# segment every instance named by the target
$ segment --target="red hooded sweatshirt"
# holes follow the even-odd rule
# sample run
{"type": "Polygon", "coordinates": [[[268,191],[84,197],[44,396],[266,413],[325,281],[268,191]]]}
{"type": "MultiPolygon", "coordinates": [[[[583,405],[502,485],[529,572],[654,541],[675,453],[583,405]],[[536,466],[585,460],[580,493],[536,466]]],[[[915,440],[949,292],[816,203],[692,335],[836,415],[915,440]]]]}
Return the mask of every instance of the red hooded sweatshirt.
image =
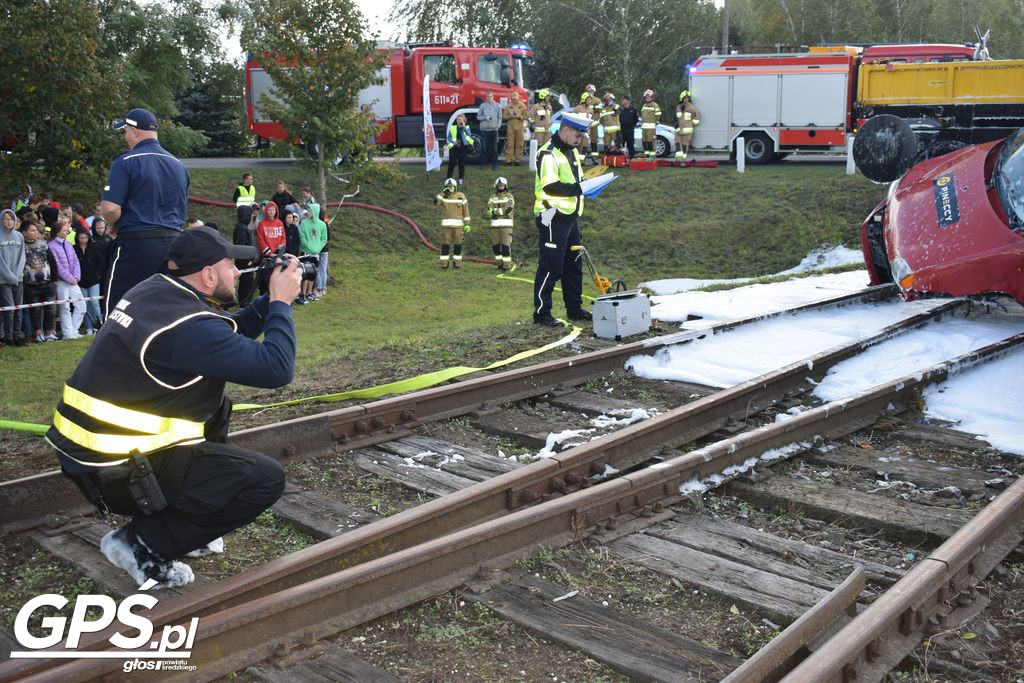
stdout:
{"type": "Polygon", "coordinates": [[[286,243],[286,235],[284,225],[279,216],[279,207],[271,200],[263,207],[264,219],[259,222],[256,230],[259,248],[263,256],[269,256],[286,243]]]}

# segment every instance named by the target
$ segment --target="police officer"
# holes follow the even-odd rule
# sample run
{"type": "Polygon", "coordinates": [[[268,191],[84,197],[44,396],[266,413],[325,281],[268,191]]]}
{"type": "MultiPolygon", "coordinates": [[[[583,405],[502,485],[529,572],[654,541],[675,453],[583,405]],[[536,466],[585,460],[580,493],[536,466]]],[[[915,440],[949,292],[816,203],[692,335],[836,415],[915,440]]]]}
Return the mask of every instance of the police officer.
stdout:
{"type": "Polygon", "coordinates": [[[250,522],[279,498],[285,484],[281,466],[269,457],[225,443],[231,404],[224,396],[225,382],[272,388],[287,386],[293,376],[297,343],[290,305],[299,293],[301,276],[294,258],[270,275],[269,292],[232,315],[221,309],[234,299],[235,258],[256,258],[256,248],[229,244],[215,229],[203,226],[181,232],[166,252],[166,274],[154,274],[125,293],[65,384],[46,438],[55,447],[62,470],[101,511],[133,516],[128,525],[104,536],[100,548],[110,562],[129,573],[140,585],[151,578],[164,586],[180,586],[193,580],[191,568],[175,560],[193,551],[215,550],[220,536],[250,522]]]}
{"type": "Polygon", "coordinates": [[[490,219],[492,248],[498,269],[507,270],[512,268],[511,247],[514,226],[513,217],[515,201],[513,196],[508,187],[508,180],[503,177],[498,177],[495,181],[494,186],[495,194],[489,198],[487,212],[490,219]]]}
{"type": "Polygon", "coordinates": [[[551,117],[553,113],[552,106],[549,99],[549,91],[546,89],[541,89],[537,94],[538,101],[533,105],[528,114],[528,119],[533,135],[537,141],[538,148],[549,140],[551,136],[550,131],[551,117]]]}
{"type": "Polygon", "coordinates": [[[534,212],[539,235],[539,259],[534,286],[534,324],[558,326],[560,322],[551,315],[552,302],[551,295],[556,284],[560,281],[568,317],[573,320],[592,320],[591,313],[582,309],[582,263],[570,248],[581,243],[579,219],[583,211],[584,201],[580,184],[582,177],[582,159],[576,149],[582,139],[586,139],[591,120],[588,116],[564,112],[558,132],[538,153],[535,186],[534,212]]]}
{"type": "Polygon", "coordinates": [[[635,106],[632,105],[631,100],[628,95],[622,98],[621,110],[619,115],[623,144],[626,153],[630,159],[633,158],[635,142],[635,128],[639,121],[639,114],[635,106]]]}
{"type": "Polygon", "coordinates": [[[113,128],[123,131],[129,150],[114,159],[110,169],[108,182],[102,193],[101,211],[110,230],[116,227],[117,237],[111,245],[105,283],[104,317],[109,316],[124,293],[160,269],[167,249],[181,231],[185,219],[190,178],[185,166],[158,143],[158,121],[150,111],[139,108],[130,111],[125,118],[116,122],[113,128]]]}
{"type": "Polygon", "coordinates": [[[513,91],[511,99],[502,113],[507,122],[506,132],[507,136],[507,165],[520,165],[523,153],[524,129],[527,111],[525,105],[520,99],[518,91],[513,91]]]}

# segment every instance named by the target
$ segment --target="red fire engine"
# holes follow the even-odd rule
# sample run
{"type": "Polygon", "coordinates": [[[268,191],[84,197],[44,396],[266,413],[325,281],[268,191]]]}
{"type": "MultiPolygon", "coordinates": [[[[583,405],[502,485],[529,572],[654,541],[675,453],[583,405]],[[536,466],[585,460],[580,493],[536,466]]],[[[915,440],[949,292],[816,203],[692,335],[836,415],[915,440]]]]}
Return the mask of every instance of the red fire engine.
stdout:
{"type": "MultiPolygon", "coordinates": [[[[528,101],[524,82],[524,70],[532,55],[526,44],[517,44],[509,48],[480,48],[460,47],[447,43],[379,44],[378,48],[388,53],[388,61],[379,73],[385,82],[360,92],[359,103],[369,105],[375,117],[388,125],[376,138],[377,144],[392,147],[422,147],[424,142],[422,93],[424,76],[430,76],[430,106],[435,135],[441,140],[445,139],[449,122],[464,113],[475,131],[475,114],[486,93],[492,93],[496,102],[506,103],[516,91],[523,101],[528,101]]],[[[253,56],[248,56],[245,72],[245,103],[249,131],[261,138],[283,140],[288,137],[280,123],[269,118],[260,106],[261,96],[271,97],[271,79],[253,56]]]]}

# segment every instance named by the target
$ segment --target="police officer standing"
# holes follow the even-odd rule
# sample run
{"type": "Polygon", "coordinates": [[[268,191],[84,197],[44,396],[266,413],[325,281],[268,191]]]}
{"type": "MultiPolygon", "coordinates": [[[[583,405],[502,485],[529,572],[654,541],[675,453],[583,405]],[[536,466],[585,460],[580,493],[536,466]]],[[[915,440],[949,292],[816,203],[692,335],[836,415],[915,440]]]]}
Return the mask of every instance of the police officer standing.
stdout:
{"type": "Polygon", "coordinates": [[[256,248],[229,244],[215,229],[203,226],[181,232],[166,252],[166,274],[154,274],[128,291],[119,301],[65,385],[46,439],[55,447],[62,470],[100,511],[133,516],[129,524],[103,537],[100,548],[110,562],[129,573],[139,585],[151,579],[164,586],[180,586],[193,580],[191,568],[176,560],[186,554],[224,548],[220,536],[252,521],[279,498],[286,480],[279,464],[267,456],[225,443],[231,404],[224,396],[225,382],[270,388],[287,386],[294,374],[296,339],[290,304],[299,294],[301,276],[294,258],[274,269],[269,281],[269,292],[232,315],[221,310],[234,299],[235,258],[256,258],[256,248]]]}
{"type": "Polygon", "coordinates": [[[582,179],[582,159],[577,150],[581,140],[586,139],[591,121],[589,116],[573,113],[564,113],[557,134],[538,151],[534,210],[539,236],[539,260],[534,285],[534,324],[556,326],[561,323],[551,315],[553,289],[560,280],[567,316],[573,320],[592,320],[591,313],[582,309],[582,263],[571,247],[582,244],[579,219],[583,212],[584,200],[580,183],[582,179]]]}
{"type": "Polygon", "coordinates": [[[124,293],[160,269],[167,249],[181,231],[185,220],[190,177],[184,165],[158,143],[158,122],[152,112],[138,108],[130,111],[125,118],[115,123],[114,128],[123,131],[129,150],[113,159],[108,180],[102,194],[101,210],[109,229],[116,228],[117,238],[112,242],[105,282],[104,318],[109,316],[124,293]]]}
{"type": "Polygon", "coordinates": [[[635,128],[639,121],[639,114],[635,106],[632,105],[629,95],[622,98],[621,112],[619,116],[623,143],[627,155],[630,159],[634,156],[635,136],[635,128]]]}

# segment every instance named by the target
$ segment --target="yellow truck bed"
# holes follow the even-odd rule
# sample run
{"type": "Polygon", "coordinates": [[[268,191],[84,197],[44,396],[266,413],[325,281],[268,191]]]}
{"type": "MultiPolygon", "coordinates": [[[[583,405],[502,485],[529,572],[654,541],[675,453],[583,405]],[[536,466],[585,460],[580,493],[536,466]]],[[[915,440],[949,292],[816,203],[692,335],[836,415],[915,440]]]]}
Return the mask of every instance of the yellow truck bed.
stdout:
{"type": "Polygon", "coordinates": [[[857,102],[859,106],[933,104],[983,104],[1024,103],[1024,60],[994,60],[912,64],[864,64],[859,67],[857,102]]]}

